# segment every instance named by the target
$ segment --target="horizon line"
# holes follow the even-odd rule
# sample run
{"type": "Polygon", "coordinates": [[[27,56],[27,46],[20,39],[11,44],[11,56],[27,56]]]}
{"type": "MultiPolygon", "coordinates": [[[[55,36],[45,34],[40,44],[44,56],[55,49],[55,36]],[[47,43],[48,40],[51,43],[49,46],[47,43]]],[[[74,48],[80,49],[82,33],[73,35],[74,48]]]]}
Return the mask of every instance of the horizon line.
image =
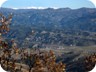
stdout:
{"type": "Polygon", "coordinates": [[[70,9],[75,9],[88,8],[95,9],[95,7],[84,7],[76,8],[64,7],[37,7],[31,6],[33,7],[28,7],[18,8],[14,8],[4,7],[0,7],[1,8],[5,8],[17,10],[22,9],[46,9],[50,8],[55,9],[63,9],[61,8],[70,9]]]}

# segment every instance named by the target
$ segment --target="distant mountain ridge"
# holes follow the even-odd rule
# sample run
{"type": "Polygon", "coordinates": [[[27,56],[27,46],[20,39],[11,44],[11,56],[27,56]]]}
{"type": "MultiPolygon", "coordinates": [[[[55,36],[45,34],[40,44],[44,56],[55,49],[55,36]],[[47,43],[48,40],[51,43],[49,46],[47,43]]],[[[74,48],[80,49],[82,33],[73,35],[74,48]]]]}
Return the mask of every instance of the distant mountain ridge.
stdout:
{"type": "Polygon", "coordinates": [[[74,29],[76,28],[79,29],[77,28],[81,29],[85,28],[85,30],[89,30],[89,29],[92,31],[94,31],[93,29],[91,30],[90,27],[91,26],[96,27],[95,21],[96,19],[95,20],[96,14],[96,9],[94,8],[85,8],[75,9],[65,8],[55,9],[51,8],[45,9],[20,9],[16,10],[12,9],[2,8],[1,7],[0,12],[5,14],[12,13],[13,13],[14,17],[13,15],[13,23],[17,25],[24,24],[25,26],[27,22],[28,25],[35,25],[42,24],[42,26],[45,26],[50,25],[52,27],[51,25],[53,25],[54,28],[55,24],[58,28],[64,27],[62,28],[68,28],[70,27],[74,29]],[[86,25],[87,23],[87,28],[85,27],[86,25]]]}
{"type": "MultiPolygon", "coordinates": [[[[10,31],[9,35],[6,36],[13,38],[11,37],[14,37],[14,39],[16,35],[16,40],[17,39],[21,39],[25,41],[26,38],[30,38],[30,36],[32,39],[32,36],[31,36],[30,35],[32,31],[32,30],[36,32],[35,38],[37,38],[37,43],[39,43],[39,41],[42,43],[47,44],[56,44],[56,41],[58,44],[57,40],[58,42],[58,39],[60,44],[65,44],[69,45],[74,44],[74,38],[76,41],[75,40],[76,45],[80,45],[81,46],[84,44],[81,43],[85,41],[84,45],[89,45],[89,44],[92,45],[96,44],[96,36],[95,38],[96,34],[96,9],[94,8],[83,8],[77,9],[63,8],[55,9],[51,8],[43,9],[17,9],[17,10],[5,8],[0,8],[0,13],[3,13],[5,15],[9,15],[7,14],[13,13],[13,18],[11,26],[12,31],[10,31]],[[41,35],[42,31],[48,32],[44,34],[46,35],[41,35]],[[50,32],[52,32],[55,34],[52,36],[50,36],[50,32]],[[11,36],[12,34],[12,32],[17,34],[14,34],[15,36],[11,36]],[[39,40],[38,39],[40,37],[42,38],[39,40]],[[44,37],[45,41],[42,40],[44,37]],[[65,40],[61,41],[60,40],[64,39],[65,40]],[[72,41],[72,42],[70,41],[71,39],[72,41]],[[55,37],[56,39],[53,38],[55,37]],[[63,38],[62,36],[63,34],[63,38]]],[[[32,41],[36,41],[36,39],[34,40],[32,41]]]]}

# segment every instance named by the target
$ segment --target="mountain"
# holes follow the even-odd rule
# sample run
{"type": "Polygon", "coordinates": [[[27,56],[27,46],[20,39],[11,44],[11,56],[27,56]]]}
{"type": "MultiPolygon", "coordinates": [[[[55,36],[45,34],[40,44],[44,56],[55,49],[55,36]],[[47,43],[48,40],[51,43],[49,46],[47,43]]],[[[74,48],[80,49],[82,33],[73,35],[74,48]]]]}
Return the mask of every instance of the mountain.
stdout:
{"type": "Polygon", "coordinates": [[[72,45],[81,46],[92,45],[96,45],[96,9],[94,8],[83,8],[77,9],[63,8],[55,9],[51,8],[43,9],[16,9],[18,10],[5,8],[0,8],[0,13],[2,13],[7,16],[8,14],[13,13],[13,19],[10,27],[11,29],[11,30],[6,37],[9,38],[13,38],[17,40],[21,46],[25,46],[34,47],[38,46],[39,47],[45,47],[47,45],[68,45],[68,46],[72,45]]]}

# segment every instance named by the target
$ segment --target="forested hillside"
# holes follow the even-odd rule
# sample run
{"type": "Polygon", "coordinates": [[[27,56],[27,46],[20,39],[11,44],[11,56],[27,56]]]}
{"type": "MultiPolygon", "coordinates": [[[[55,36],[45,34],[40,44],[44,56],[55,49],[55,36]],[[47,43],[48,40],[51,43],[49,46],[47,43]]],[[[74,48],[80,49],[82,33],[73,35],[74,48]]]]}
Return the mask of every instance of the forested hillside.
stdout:
{"type": "Polygon", "coordinates": [[[43,48],[41,47],[45,47],[47,45],[62,45],[73,46],[71,45],[79,46],[96,45],[96,9],[94,8],[86,8],[74,9],[66,8],[54,9],[50,8],[46,9],[17,9],[17,10],[5,8],[1,8],[0,11],[2,13],[5,15],[9,14],[7,13],[12,13],[13,15],[13,19],[11,25],[11,30],[8,34],[7,36],[8,38],[12,38],[16,39],[21,46],[27,45],[25,46],[33,47],[37,46],[43,48]]]}

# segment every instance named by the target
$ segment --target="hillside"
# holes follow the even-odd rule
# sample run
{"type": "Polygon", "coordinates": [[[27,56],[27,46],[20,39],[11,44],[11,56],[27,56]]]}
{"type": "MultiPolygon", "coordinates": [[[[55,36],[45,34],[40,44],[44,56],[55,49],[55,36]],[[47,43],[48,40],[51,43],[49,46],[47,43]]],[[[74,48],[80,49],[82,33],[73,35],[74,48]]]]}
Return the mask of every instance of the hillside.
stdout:
{"type": "Polygon", "coordinates": [[[11,29],[7,36],[9,38],[13,38],[18,41],[17,42],[19,45],[24,47],[26,46],[31,48],[32,47],[44,48],[48,45],[56,45],[58,47],[60,45],[64,45],[71,46],[75,45],[76,46],[81,46],[96,45],[96,9],[94,8],[86,8],[74,9],[66,8],[54,9],[50,8],[46,9],[19,9],[17,10],[4,8],[0,8],[0,13],[4,13],[2,14],[7,15],[10,13],[13,13],[13,19],[11,25],[11,29]]]}

